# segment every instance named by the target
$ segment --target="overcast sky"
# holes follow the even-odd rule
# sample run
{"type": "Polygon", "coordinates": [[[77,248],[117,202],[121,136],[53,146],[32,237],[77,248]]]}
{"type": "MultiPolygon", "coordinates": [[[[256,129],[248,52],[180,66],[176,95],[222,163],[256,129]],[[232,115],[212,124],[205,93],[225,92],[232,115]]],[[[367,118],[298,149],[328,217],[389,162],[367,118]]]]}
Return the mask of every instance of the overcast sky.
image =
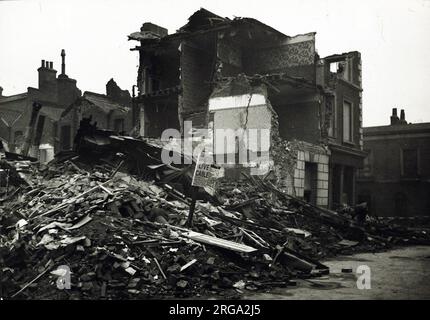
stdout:
{"type": "Polygon", "coordinates": [[[28,86],[37,87],[37,70],[41,59],[53,61],[55,70],[61,71],[61,49],[66,49],[66,73],[77,81],[78,87],[83,91],[105,92],[105,83],[113,77],[121,87],[130,91],[137,78],[138,53],[129,51],[137,42],[127,40],[127,35],[138,30],[143,22],[149,21],[167,28],[171,34],[185,24],[192,13],[202,7],[224,17],[251,17],[259,20],[290,36],[315,31],[317,50],[321,57],[356,50],[362,52],[363,74],[363,117],[365,126],[382,125],[388,124],[392,107],[405,108],[407,122],[430,122],[430,109],[428,105],[430,98],[430,0],[397,0],[393,1],[371,0],[352,1],[342,0],[285,0],[281,1],[225,0],[214,1],[190,0],[102,0],[80,1],[40,0],[0,1],[0,84],[4,89],[3,95],[11,95],[25,92],[28,86]]]}

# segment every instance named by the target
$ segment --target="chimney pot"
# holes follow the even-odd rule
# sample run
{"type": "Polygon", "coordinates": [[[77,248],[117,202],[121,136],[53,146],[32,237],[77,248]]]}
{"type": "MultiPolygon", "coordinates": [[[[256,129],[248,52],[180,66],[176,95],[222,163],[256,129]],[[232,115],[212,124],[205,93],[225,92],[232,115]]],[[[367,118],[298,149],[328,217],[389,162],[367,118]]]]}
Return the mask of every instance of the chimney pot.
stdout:
{"type": "Polygon", "coordinates": [[[399,119],[397,115],[397,108],[393,108],[392,111],[392,116],[390,118],[390,125],[395,125],[399,123],[399,119]]]}
{"type": "Polygon", "coordinates": [[[41,67],[44,68],[45,66],[45,60],[41,60],[41,67]]]}
{"type": "Polygon", "coordinates": [[[52,69],[53,69],[53,62],[51,62],[53,61],[49,62],[49,68],[52,69]]]}

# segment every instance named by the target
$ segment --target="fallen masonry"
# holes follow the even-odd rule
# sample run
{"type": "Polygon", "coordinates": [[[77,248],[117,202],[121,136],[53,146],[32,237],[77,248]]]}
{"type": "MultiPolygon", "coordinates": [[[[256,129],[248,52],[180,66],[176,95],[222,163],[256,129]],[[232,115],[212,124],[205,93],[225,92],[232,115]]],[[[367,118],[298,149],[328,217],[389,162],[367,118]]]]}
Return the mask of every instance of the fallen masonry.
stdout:
{"type": "Polygon", "coordinates": [[[163,164],[160,159],[161,147],[147,141],[100,132],[95,135],[82,134],[78,140],[76,152],[60,155],[46,166],[25,159],[9,158],[1,159],[1,168],[8,171],[8,189],[0,195],[0,261],[1,297],[9,299],[121,299],[166,298],[197,296],[220,296],[234,299],[249,290],[266,291],[272,288],[295,286],[295,279],[318,277],[329,272],[328,268],[319,262],[321,258],[342,253],[383,250],[396,245],[429,244],[428,221],[420,221],[419,228],[412,225],[406,226],[373,218],[360,225],[346,213],[338,213],[311,205],[285,193],[268,177],[244,176],[242,182],[221,180],[213,197],[199,187],[192,228],[186,225],[191,199],[191,178],[195,164],[178,166],[163,164]]]}

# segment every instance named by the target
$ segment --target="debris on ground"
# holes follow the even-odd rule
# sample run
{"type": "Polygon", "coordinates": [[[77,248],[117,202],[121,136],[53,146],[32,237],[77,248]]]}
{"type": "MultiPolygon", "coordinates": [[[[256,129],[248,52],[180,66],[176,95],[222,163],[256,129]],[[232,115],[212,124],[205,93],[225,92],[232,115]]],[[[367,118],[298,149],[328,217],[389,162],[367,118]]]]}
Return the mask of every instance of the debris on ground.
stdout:
{"type": "Polygon", "coordinates": [[[135,138],[113,136],[111,132],[87,134],[83,132],[76,140],[78,151],[60,155],[48,165],[21,159],[1,159],[0,167],[8,173],[8,188],[0,193],[0,261],[1,297],[18,299],[126,299],[159,298],[218,295],[228,298],[237,297],[246,290],[262,291],[277,287],[293,286],[298,278],[314,278],[328,273],[329,269],[318,261],[322,258],[342,253],[384,250],[396,244],[429,244],[428,229],[402,226],[377,219],[358,222],[348,215],[317,207],[286,194],[276,187],[271,180],[253,176],[245,176],[247,183],[220,181],[218,191],[213,197],[200,188],[195,210],[192,229],[186,226],[191,202],[190,188],[193,165],[174,166],[161,163],[159,146],[135,138]],[[59,285],[59,280],[68,278],[71,283],[59,285]]]}

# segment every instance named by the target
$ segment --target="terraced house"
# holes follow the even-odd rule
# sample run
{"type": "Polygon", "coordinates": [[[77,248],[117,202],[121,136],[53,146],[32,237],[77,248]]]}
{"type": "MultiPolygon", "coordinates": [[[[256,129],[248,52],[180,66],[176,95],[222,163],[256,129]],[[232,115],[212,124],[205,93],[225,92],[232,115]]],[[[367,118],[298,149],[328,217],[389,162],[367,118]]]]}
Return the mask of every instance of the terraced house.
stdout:
{"type": "Polygon", "coordinates": [[[0,87],[0,139],[10,152],[22,154],[24,149],[28,149],[25,155],[29,155],[38,158],[41,149],[49,148],[51,154],[72,149],[74,137],[78,129],[80,120],[85,117],[91,117],[97,124],[98,128],[119,132],[128,132],[132,130],[131,96],[127,90],[122,90],[113,79],[109,80],[106,85],[106,95],[87,91],[82,95],[81,91],[77,86],[77,81],[66,74],[65,51],[63,49],[61,55],[62,60],[61,73],[57,77],[57,72],[54,68],[53,62],[42,60],[41,65],[38,69],[38,88],[28,87],[27,92],[4,97],[0,87]],[[34,104],[41,105],[40,111],[34,112],[34,104]],[[30,148],[24,148],[25,140],[29,140],[30,148]],[[35,117],[34,124],[30,125],[32,116],[35,117]]]}

